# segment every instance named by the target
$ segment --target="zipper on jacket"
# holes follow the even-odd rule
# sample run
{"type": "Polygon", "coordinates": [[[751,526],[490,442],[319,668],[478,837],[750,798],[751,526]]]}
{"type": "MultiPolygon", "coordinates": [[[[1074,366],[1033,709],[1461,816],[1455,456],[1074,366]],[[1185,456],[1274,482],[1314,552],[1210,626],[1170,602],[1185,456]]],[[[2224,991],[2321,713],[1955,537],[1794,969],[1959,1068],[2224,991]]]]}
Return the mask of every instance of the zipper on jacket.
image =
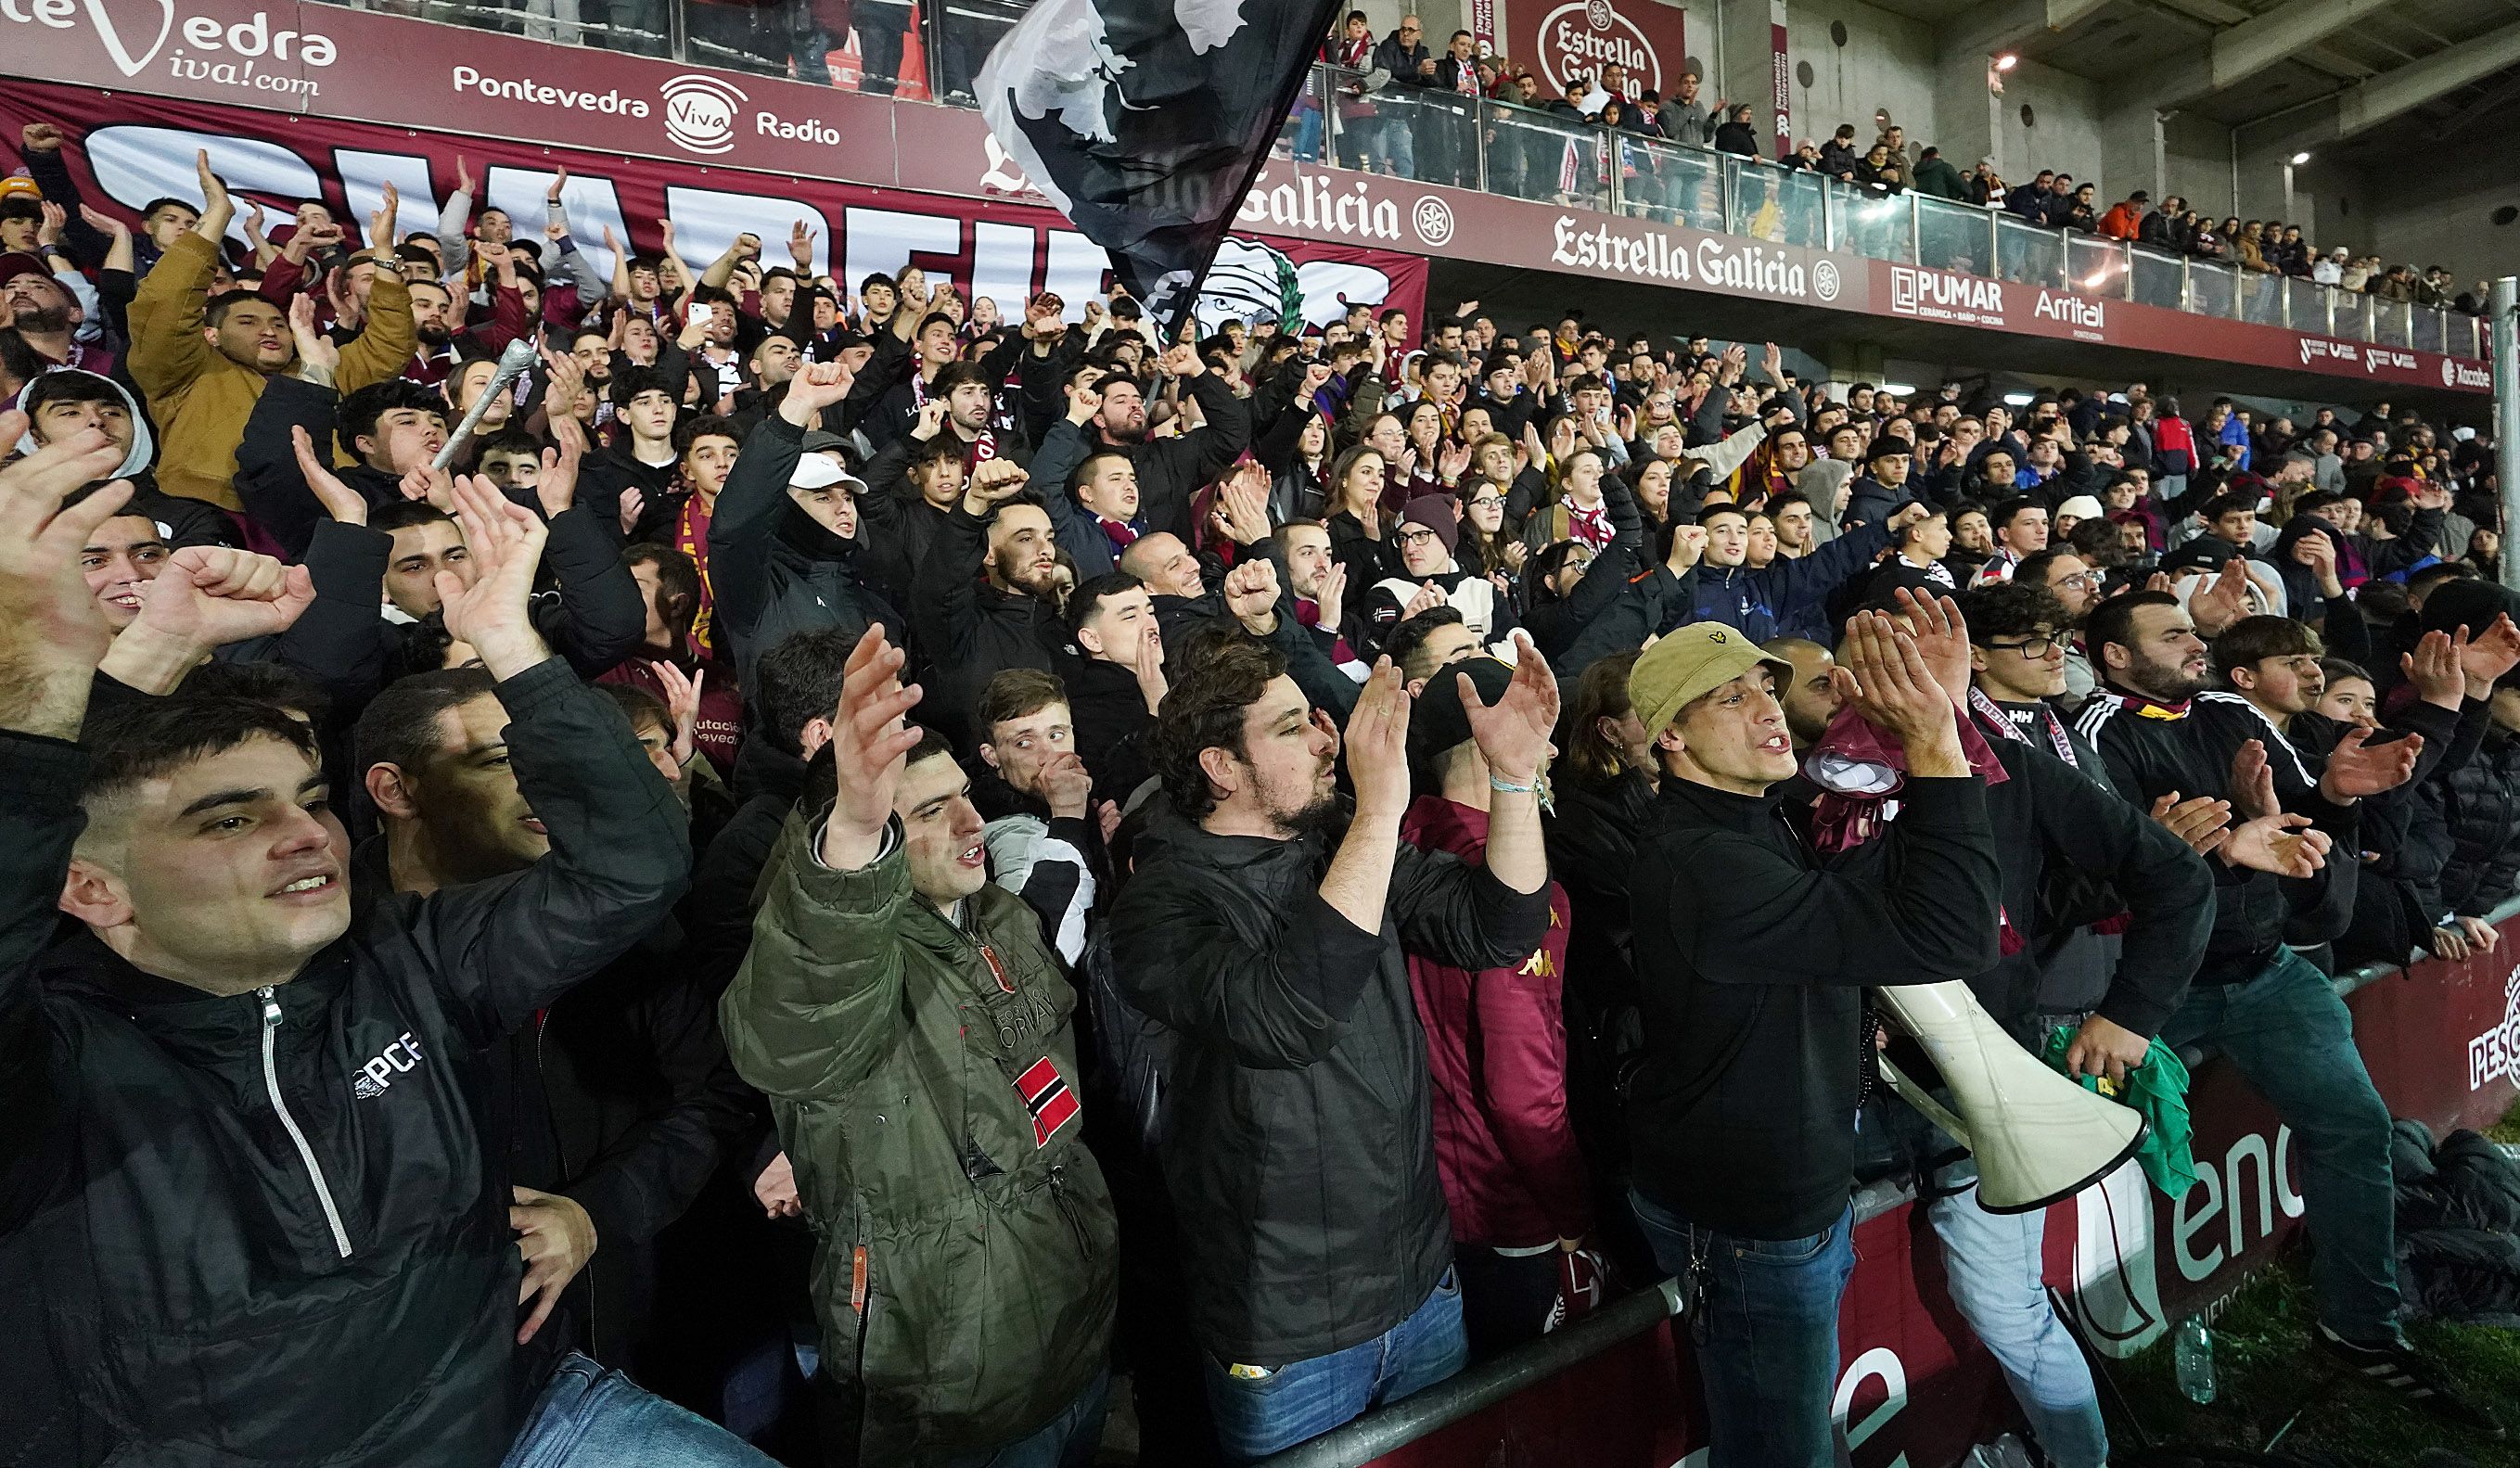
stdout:
{"type": "Polygon", "coordinates": [[[1054,1165],[1049,1174],[1048,1185],[1053,1195],[1054,1201],[1068,1225],[1081,1260],[1091,1257],[1085,1226],[1077,1206],[1066,1189],[1063,1165],[1054,1165]]]}
{"type": "Polygon", "coordinates": [[[256,991],[262,1004],[261,1060],[268,1097],[294,1145],[308,1173],[340,1258],[351,1258],[352,1250],[346,1231],[326,1179],[308,1141],[283,1098],[277,1076],[275,1054],[276,1036],[283,1017],[273,987],[265,986],[256,991]]]}

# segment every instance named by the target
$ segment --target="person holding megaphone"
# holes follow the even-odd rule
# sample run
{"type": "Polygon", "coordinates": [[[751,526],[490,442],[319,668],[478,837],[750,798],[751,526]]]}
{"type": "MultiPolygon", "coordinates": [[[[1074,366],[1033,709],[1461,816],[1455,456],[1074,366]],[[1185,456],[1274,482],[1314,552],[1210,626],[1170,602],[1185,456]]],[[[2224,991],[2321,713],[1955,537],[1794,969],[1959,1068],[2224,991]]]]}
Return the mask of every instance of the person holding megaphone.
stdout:
{"type": "Polygon", "coordinates": [[[1888,860],[1849,872],[1824,862],[1783,817],[1781,787],[1798,770],[1778,690],[1793,669],[1721,623],[1683,626],[1642,652],[1631,673],[1628,692],[1663,774],[1649,830],[1639,845],[1632,902],[1647,1051],[1633,1090],[1634,1205],[1660,1267],[1679,1275],[1708,1406],[1711,1468],[1824,1468],[1835,1461],[1831,1405],[1836,1383],[1838,1301],[1850,1274],[1855,1121],[1872,1041],[1864,989],[1967,980],[2000,960],[2000,860],[1985,790],[1962,747],[1957,713],[1912,636],[1883,615],[1851,618],[1838,684],[1866,722],[1899,749],[1906,772],[1900,816],[1879,838],[1888,860]]]}

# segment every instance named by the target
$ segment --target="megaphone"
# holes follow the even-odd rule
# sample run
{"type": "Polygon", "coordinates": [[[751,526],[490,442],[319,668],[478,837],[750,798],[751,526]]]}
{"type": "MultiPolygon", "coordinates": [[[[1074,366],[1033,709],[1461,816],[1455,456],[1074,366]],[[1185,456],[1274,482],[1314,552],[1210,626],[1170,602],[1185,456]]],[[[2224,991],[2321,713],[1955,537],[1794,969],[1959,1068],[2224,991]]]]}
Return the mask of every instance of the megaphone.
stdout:
{"type": "Polygon", "coordinates": [[[1991,1214],[2033,1212],[2068,1197],[2110,1174],[2138,1150],[2147,1131],[2139,1112],[2084,1089],[2029,1053],[1996,1023],[1961,981],[1887,987],[1874,991],[1897,1024],[1919,1043],[1940,1072],[1958,1107],[1957,1116],[1884,1058],[1879,1069],[1896,1090],[1973,1155],[1979,1172],[1979,1203],[1991,1214]]]}

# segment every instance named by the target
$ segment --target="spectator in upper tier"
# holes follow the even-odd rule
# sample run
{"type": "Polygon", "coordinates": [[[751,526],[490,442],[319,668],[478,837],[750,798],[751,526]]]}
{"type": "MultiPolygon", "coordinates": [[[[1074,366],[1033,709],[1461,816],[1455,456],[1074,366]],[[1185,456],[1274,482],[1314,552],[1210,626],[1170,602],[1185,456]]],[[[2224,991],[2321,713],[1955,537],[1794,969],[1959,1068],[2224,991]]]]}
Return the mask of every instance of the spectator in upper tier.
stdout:
{"type": "Polygon", "coordinates": [[[1753,110],[1749,104],[1736,104],[1727,111],[1725,121],[1716,129],[1712,142],[1716,150],[1755,158],[1762,152],[1760,140],[1753,123],[1753,110]]]}
{"type": "Polygon", "coordinates": [[[1943,156],[1938,147],[1928,146],[1921,152],[1913,170],[1913,186],[1920,192],[1934,197],[1959,201],[1968,201],[1970,198],[1968,182],[1958,169],[1943,156]]]}
{"type": "Polygon", "coordinates": [[[2097,221],[2096,232],[2110,238],[2122,240],[2136,240],[2141,238],[2144,220],[2150,200],[2148,191],[2138,190],[2108,209],[2097,221]]]}

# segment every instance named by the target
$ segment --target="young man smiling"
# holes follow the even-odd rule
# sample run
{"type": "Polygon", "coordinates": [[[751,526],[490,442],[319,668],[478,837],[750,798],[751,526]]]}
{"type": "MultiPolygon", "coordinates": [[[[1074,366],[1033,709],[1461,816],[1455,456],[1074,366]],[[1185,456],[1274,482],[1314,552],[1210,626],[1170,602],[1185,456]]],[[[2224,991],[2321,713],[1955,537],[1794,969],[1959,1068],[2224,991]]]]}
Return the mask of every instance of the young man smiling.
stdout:
{"type": "MultiPolygon", "coordinates": [[[[59,513],[64,494],[93,474],[101,434],[0,472],[0,665],[12,670],[0,712],[7,918],[0,935],[0,1033],[11,1134],[4,1213],[78,1330],[92,1410],[159,1453],[354,1456],[450,1468],[521,1456],[614,1462],[662,1440],[702,1464],[758,1464],[757,1453],[579,1358],[565,1364],[528,1416],[510,1394],[519,1268],[502,1170],[482,1149],[472,1058],[665,916],[689,865],[681,808],[609,704],[548,654],[527,614],[540,522],[484,487],[461,497],[488,568],[471,589],[448,585],[448,629],[476,647],[510,709],[519,778],[550,828],[555,855],[521,873],[429,896],[350,898],[345,833],[331,809],[313,737],[294,719],[246,700],[174,698],[122,713],[111,734],[81,745],[81,719],[108,635],[75,572],[74,554],[117,491],[59,513]],[[49,948],[56,907],[84,930],[49,948]]],[[[303,609],[302,580],[213,600],[192,631],[206,645],[276,632],[303,609]]]]}

